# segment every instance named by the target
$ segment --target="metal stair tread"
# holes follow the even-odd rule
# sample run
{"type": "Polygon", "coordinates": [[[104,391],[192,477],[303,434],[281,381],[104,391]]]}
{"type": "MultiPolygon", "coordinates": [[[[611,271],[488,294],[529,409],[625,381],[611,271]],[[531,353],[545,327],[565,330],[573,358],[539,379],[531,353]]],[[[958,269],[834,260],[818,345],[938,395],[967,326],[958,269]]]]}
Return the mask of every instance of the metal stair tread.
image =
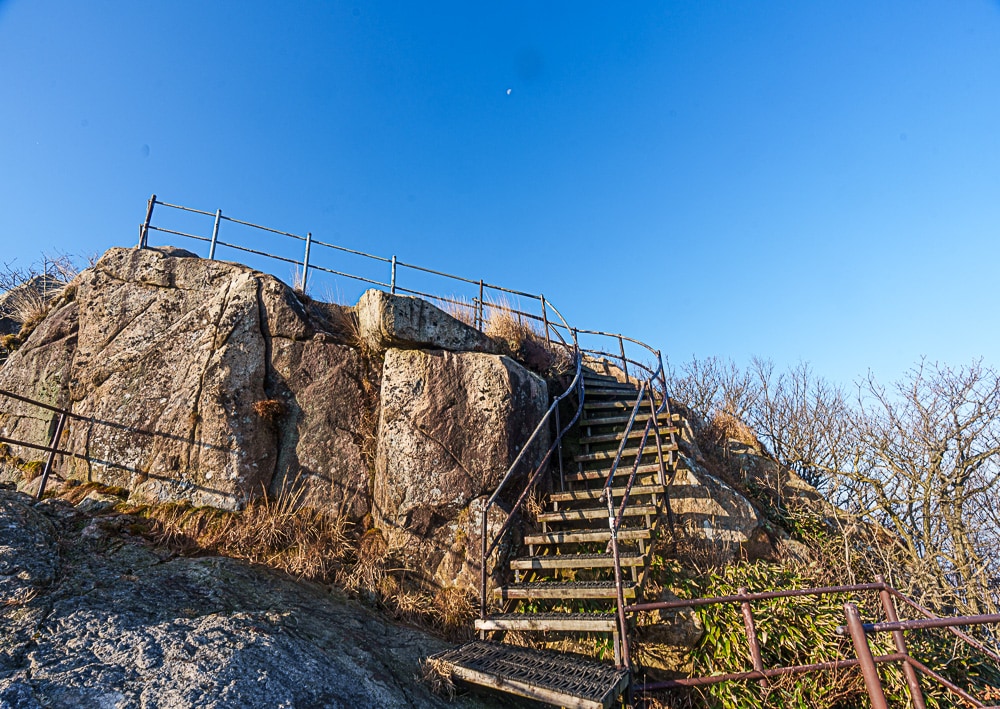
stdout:
{"type": "Polygon", "coordinates": [[[609,709],[629,684],[629,671],[591,659],[567,654],[480,641],[475,641],[454,649],[432,655],[429,659],[443,663],[451,668],[453,676],[468,682],[574,709],[609,709]]]}

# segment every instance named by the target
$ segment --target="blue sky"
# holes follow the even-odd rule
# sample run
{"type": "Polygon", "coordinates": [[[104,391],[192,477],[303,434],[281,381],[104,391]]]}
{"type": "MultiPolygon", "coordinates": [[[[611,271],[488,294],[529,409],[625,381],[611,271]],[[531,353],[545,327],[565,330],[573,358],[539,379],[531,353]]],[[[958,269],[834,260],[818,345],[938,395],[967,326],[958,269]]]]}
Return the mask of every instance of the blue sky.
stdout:
{"type": "MultiPolygon", "coordinates": [[[[134,242],[150,195],[320,239],[532,292],[544,292],[576,326],[626,332],[660,347],[673,363],[696,356],[767,357],[784,366],[807,360],[818,374],[846,384],[871,369],[882,379],[893,379],[923,356],[958,365],[980,356],[996,364],[1000,211],[1000,1],[903,2],[427,3],[381,2],[92,2],[0,0],[0,261],[26,265],[46,251],[85,255],[134,242]]],[[[334,284],[329,292],[349,298],[353,286],[334,284]]],[[[278,263],[275,274],[290,280],[289,269],[278,263]]]]}

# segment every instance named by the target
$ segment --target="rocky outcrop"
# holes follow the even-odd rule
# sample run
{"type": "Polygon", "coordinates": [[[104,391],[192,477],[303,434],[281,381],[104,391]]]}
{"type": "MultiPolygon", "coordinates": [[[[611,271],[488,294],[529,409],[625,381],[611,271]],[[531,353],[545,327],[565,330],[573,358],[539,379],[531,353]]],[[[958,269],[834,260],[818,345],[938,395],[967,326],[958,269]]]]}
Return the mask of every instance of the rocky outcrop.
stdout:
{"type": "Polygon", "coordinates": [[[434,695],[418,680],[420,659],[445,647],[444,643],[412,629],[394,625],[338,594],[294,581],[235,560],[214,557],[178,558],[131,533],[141,521],[119,513],[92,517],[57,499],[35,505],[27,495],[0,490],[0,685],[0,707],[161,707],[391,707],[509,706],[481,695],[449,702],[434,695]]]}
{"type": "MultiPolygon", "coordinates": [[[[366,434],[359,411],[364,373],[357,352],[344,345],[344,327],[338,324],[338,306],[303,305],[292,290],[274,278],[239,265],[196,258],[188,252],[170,248],[158,250],[112,249],[74,282],[75,300],[55,309],[0,371],[0,387],[74,410],[62,447],[78,454],[56,466],[61,473],[128,488],[140,499],[191,501],[231,509],[276,484],[296,484],[310,504],[338,509],[345,505],[356,518],[368,512],[367,493],[370,466],[362,454],[360,441],[366,434]]],[[[27,441],[45,441],[51,416],[24,404],[0,419],[3,435],[27,441]]]]}
{"type": "Polygon", "coordinates": [[[452,351],[481,352],[496,352],[495,346],[487,336],[453,317],[424,300],[415,297],[395,295],[376,290],[368,290],[361,298],[355,309],[362,342],[373,351],[384,351],[390,348],[421,349],[442,349],[452,351]]]}
{"type": "MultiPolygon", "coordinates": [[[[545,381],[507,357],[489,354],[390,349],[386,354],[382,380],[380,416],[373,498],[378,519],[431,542],[419,550],[426,557],[423,565],[430,575],[453,582],[460,577],[470,580],[477,568],[483,496],[491,494],[549,406],[545,381]]],[[[532,468],[549,444],[545,436],[526,455],[524,470],[532,468]]]]}

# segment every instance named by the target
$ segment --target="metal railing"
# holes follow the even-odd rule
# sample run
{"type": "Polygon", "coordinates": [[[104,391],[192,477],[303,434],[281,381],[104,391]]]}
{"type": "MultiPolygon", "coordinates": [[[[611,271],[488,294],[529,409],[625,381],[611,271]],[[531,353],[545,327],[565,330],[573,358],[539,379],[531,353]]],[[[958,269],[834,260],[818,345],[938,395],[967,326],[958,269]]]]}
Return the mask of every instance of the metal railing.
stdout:
{"type": "Polygon", "coordinates": [[[624,609],[629,613],[699,607],[718,604],[739,604],[744,622],[751,671],[682,678],[644,684],[636,688],[640,692],[699,687],[726,682],[755,680],[765,684],[769,679],[782,676],[834,671],[857,667],[861,669],[867,691],[874,709],[888,709],[876,665],[886,663],[901,663],[908,692],[914,709],[925,709],[926,704],[917,673],[925,675],[971,706],[980,709],[993,709],[910,655],[904,639],[904,631],[937,627],[946,629],[961,641],[968,644],[1000,666],[1000,655],[961,630],[957,626],[1000,622],[1000,615],[942,618],[910,599],[888,584],[880,577],[876,583],[752,593],[741,587],[738,594],[729,596],[632,604],[624,609]],[[886,622],[863,624],[855,603],[844,603],[846,624],[835,629],[839,635],[850,635],[856,657],[816,663],[768,668],[763,665],[760,641],[757,636],[752,605],[757,602],[785,598],[878,591],[886,622]],[[896,652],[877,656],[873,654],[867,640],[867,633],[891,632],[896,652]],[[922,620],[899,621],[895,601],[900,602],[923,616],[922,620]]]}
{"type": "Polygon", "coordinates": [[[69,418],[83,419],[69,410],[57,407],[8,391],[0,389],[0,396],[31,405],[53,413],[49,427],[50,432],[47,443],[43,445],[38,443],[0,436],[0,443],[19,446],[30,449],[44,451],[47,455],[41,474],[37,490],[35,495],[36,499],[41,500],[57,454],[66,455],[73,454],[58,448],[59,442],[66,423],[69,418]]]}
{"type": "Polygon", "coordinates": [[[221,209],[212,212],[161,201],[154,193],[148,201],[145,218],[140,227],[138,249],[148,248],[150,233],[168,234],[208,244],[207,259],[216,260],[218,248],[222,247],[292,265],[298,272],[296,287],[306,293],[311,273],[323,273],[388,290],[392,294],[406,294],[430,299],[445,304],[454,310],[463,311],[477,329],[483,330],[491,310],[505,311],[540,326],[546,341],[551,342],[554,336],[565,347],[573,347],[567,340],[571,329],[557,313],[555,320],[549,316],[556,311],[542,294],[534,294],[489,283],[482,279],[471,279],[403,261],[394,256],[381,256],[319,240],[309,231],[304,236],[260,225],[225,215],[221,209]],[[219,238],[223,222],[239,225],[264,234],[298,242],[302,250],[301,258],[292,258],[219,238]],[[210,235],[197,234],[154,224],[152,220],[156,206],[213,220],[210,235]],[[471,293],[471,301],[405,286],[401,283],[408,272],[442,279],[471,293]],[[361,258],[364,263],[385,269],[386,280],[331,267],[322,257],[329,252],[361,258]],[[525,310],[506,302],[507,296],[539,303],[539,310],[525,310]]]}

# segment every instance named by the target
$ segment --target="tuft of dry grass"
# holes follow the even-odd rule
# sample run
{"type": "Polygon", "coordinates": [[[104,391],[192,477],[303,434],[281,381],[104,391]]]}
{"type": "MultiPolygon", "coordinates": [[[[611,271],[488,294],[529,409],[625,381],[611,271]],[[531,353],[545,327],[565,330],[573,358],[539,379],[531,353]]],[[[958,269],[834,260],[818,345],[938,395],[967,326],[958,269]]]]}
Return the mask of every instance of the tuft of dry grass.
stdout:
{"type": "Polygon", "coordinates": [[[252,406],[253,411],[260,417],[269,422],[273,423],[286,413],[286,406],[282,401],[275,399],[255,401],[252,406]]]}
{"type": "Polygon", "coordinates": [[[727,441],[735,441],[757,450],[761,448],[759,441],[751,428],[740,419],[725,411],[716,411],[708,423],[706,433],[716,445],[724,446],[727,441]]]}
{"type": "Polygon", "coordinates": [[[421,674],[418,679],[427,686],[434,695],[447,697],[449,701],[455,699],[456,689],[448,665],[440,660],[432,658],[427,658],[420,663],[421,674]]]}
{"type": "Polygon", "coordinates": [[[552,373],[557,367],[561,357],[545,340],[545,335],[537,330],[532,321],[515,312],[507,301],[502,300],[488,304],[488,317],[484,329],[485,334],[497,344],[502,353],[508,355],[533,371],[545,375],[552,373]]]}
{"type": "Polygon", "coordinates": [[[475,327],[477,319],[477,302],[471,302],[467,299],[463,297],[451,297],[439,301],[442,308],[446,313],[455,319],[471,327],[475,327]]]}

